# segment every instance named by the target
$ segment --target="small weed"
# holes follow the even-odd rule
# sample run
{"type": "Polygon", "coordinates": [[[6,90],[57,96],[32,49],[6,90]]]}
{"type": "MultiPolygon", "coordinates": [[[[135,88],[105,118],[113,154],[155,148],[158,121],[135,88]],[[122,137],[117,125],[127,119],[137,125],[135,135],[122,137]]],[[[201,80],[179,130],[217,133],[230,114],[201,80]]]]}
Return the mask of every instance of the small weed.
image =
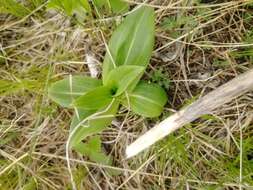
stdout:
{"type": "Polygon", "coordinates": [[[169,89],[170,83],[170,79],[168,78],[168,74],[163,72],[163,70],[161,69],[157,69],[159,70],[155,70],[151,77],[151,81],[160,85],[161,87],[162,85],[165,89],[169,89]]]}

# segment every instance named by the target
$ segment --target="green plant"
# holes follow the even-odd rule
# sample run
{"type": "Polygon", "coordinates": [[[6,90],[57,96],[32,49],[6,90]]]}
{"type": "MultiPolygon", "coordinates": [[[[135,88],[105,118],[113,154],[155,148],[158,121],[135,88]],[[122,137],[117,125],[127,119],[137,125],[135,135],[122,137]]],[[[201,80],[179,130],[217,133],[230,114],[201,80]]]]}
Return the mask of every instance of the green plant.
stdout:
{"type": "Polygon", "coordinates": [[[149,62],[153,48],[154,42],[154,12],[152,8],[142,7],[126,17],[122,24],[114,31],[110,40],[103,64],[102,80],[92,78],[85,76],[70,76],[62,80],[53,83],[49,89],[49,95],[52,100],[64,107],[74,109],[74,115],[71,124],[71,130],[69,138],[69,147],[97,162],[103,163],[107,160],[100,147],[102,142],[98,139],[92,139],[84,144],[83,140],[95,134],[100,132],[108,126],[116,115],[118,109],[120,105],[126,106],[139,115],[146,117],[156,117],[160,115],[167,100],[166,92],[158,84],[151,84],[140,80],[149,62]]]}

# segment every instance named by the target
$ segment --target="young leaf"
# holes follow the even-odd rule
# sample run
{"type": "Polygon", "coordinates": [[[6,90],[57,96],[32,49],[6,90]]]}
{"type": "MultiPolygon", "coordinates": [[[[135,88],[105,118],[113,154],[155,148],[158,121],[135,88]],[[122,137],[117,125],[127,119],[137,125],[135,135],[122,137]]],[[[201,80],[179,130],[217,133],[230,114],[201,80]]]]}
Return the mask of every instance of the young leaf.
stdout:
{"type": "Polygon", "coordinates": [[[80,143],[75,145],[74,147],[73,145],[73,149],[77,151],[79,153],[83,155],[89,156],[92,152],[97,152],[99,151],[100,153],[100,145],[97,138],[99,137],[95,137],[93,138],[89,141],[87,143],[81,142],[80,143]]]}
{"type": "Polygon", "coordinates": [[[129,87],[134,88],[140,79],[145,69],[146,68],[142,66],[126,65],[122,65],[112,70],[109,74],[107,80],[103,83],[106,85],[107,85],[111,86],[115,88],[114,96],[117,96],[123,93],[124,91],[129,89],[129,87]]]}
{"type": "Polygon", "coordinates": [[[51,85],[48,92],[51,99],[62,106],[66,107],[70,107],[70,105],[73,101],[75,99],[89,91],[93,89],[102,85],[101,81],[97,79],[92,78],[85,76],[76,76],[70,77],[70,76],[62,80],[56,82],[51,85]]]}
{"type": "MultiPolygon", "coordinates": [[[[81,142],[73,148],[73,149],[79,153],[88,157],[91,161],[101,164],[108,165],[112,165],[112,160],[111,156],[105,154],[101,147],[103,145],[99,136],[94,136],[96,137],[93,137],[86,143],[81,142]]],[[[109,174],[113,176],[120,175],[118,174],[122,173],[117,170],[112,169],[108,168],[109,169],[106,169],[108,173],[109,174]]]]}
{"type": "Polygon", "coordinates": [[[154,18],[154,12],[152,8],[148,7],[141,7],[126,17],[122,24],[114,31],[111,38],[109,42],[109,52],[106,53],[105,58],[103,64],[103,81],[106,81],[111,70],[118,66],[123,65],[133,65],[142,66],[146,67],[149,62],[153,48],[154,42],[154,25],[155,27],[154,18]]]}
{"type": "Polygon", "coordinates": [[[107,156],[102,152],[101,147],[101,143],[102,143],[99,136],[97,136],[92,138],[86,143],[81,142],[81,143],[72,148],[83,155],[85,155],[89,157],[90,159],[91,160],[97,163],[109,165],[107,164],[111,164],[111,160],[109,156],[107,156]]]}
{"type": "Polygon", "coordinates": [[[99,109],[104,107],[109,104],[112,100],[112,96],[111,87],[109,86],[100,86],[86,93],[75,100],[73,104],[77,107],[80,108],[84,109],[89,110],[99,109]]]}
{"type": "MultiPolygon", "coordinates": [[[[165,91],[159,85],[153,84],[149,84],[144,82],[140,82],[133,91],[128,94],[130,107],[132,111],[136,113],[145,117],[156,117],[160,115],[163,109],[163,107],[166,103],[167,101],[167,96],[165,91]]],[[[123,105],[128,106],[128,103],[127,98],[122,101],[123,105]]]]}
{"type": "Polygon", "coordinates": [[[88,136],[101,132],[104,129],[109,125],[115,116],[117,112],[119,106],[119,102],[116,101],[115,100],[105,113],[104,111],[108,106],[102,109],[98,110],[89,110],[77,109],[78,113],[75,112],[75,113],[72,119],[71,127],[71,131],[76,127],[78,127],[78,128],[75,133],[72,137],[71,139],[70,146],[75,146],[88,136]],[[79,128],[79,123],[86,119],[89,115],[90,116],[96,112],[104,112],[102,113],[97,115],[92,118],[89,119],[85,122],[79,128]]]}
{"type": "MultiPolygon", "coordinates": [[[[83,155],[87,156],[90,160],[99,164],[107,165],[111,166],[112,164],[112,159],[110,155],[106,155],[101,148],[101,139],[100,141],[99,137],[93,137],[89,142],[85,143],[82,142],[77,145],[78,146],[73,147],[74,150],[83,155]]],[[[121,173],[120,171],[109,168],[105,170],[107,171],[107,173],[112,176],[116,176],[120,174],[121,173]]]]}

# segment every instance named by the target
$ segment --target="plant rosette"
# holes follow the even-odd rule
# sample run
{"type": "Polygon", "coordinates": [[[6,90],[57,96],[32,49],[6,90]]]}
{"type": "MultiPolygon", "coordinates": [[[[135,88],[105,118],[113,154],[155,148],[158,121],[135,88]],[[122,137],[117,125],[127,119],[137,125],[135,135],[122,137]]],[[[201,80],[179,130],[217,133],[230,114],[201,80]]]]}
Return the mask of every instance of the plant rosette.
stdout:
{"type": "Polygon", "coordinates": [[[154,10],[149,7],[140,7],[127,16],[124,20],[113,33],[108,45],[108,48],[103,63],[102,80],[97,79],[86,76],[73,76],[71,75],[64,79],[56,82],[51,85],[49,89],[49,97],[54,101],[60,105],[74,110],[74,114],[71,123],[69,141],[69,147],[86,156],[93,161],[105,164],[110,164],[111,159],[106,156],[101,149],[101,139],[97,136],[93,137],[92,136],[104,130],[112,121],[116,116],[118,110],[121,105],[131,109],[135,113],[144,117],[156,117],[160,115],[167,100],[167,95],[163,88],[156,84],[146,82],[141,79],[150,60],[154,44],[154,36],[155,21],[154,10]],[[92,137],[87,143],[82,141],[88,137],[92,137]]]}

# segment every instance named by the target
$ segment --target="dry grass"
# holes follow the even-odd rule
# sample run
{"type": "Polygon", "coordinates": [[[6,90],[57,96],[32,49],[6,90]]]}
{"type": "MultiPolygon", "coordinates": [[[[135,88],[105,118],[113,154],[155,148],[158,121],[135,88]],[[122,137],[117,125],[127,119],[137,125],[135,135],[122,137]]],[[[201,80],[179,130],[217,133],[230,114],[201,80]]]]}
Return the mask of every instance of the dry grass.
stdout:
{"type": "MultiPolygon", "coordinates": [[[[165,87],[169,96],[169,101],[161,117],[153,120],[141,118],[123,109],[110,127],[102,133],[104,150],[114,158],[113,166],[101,165],[92,162],[72,151],[71,164],[75,179],[80,189],[208,189],[253,189],[253,94],[249,93],[220,108],[212,115],[205,116],[174,133],[162,142],[158,143],[149,150],[132,159],[125,160],[125,146],[158,122],[183,106],[252,67],[253,45],[253,2],[248,0],[224,1],[214,1],[210,3],[198,5],[194,0],[163,0],[144,1],[149,6],[155,7],[157,15],[156,46],[150,65],[145,75],[145,79],[157,82],[165,87]],[[114,169],[121,173],[116,176],[111,176],[108,169],[114,169]],[[163,24],[165,18],[169,19],[167,26],[163,24]]],[[[45,11],[45,7],[41,5],[31,14],[23,18],[19,18],[6,14],[0,14],[0,79],[5,81],[5,85],[0,84],[0,190],[23,189],[58,189],[71,189],[69,174],[67,170],[65,151],[65,145],[68,137],[71,114],[69,110],[60,108],[49,100],[47,96],[47,88],[49,83],[71,73],[89,75],[89,69],[86,63],[86,55],[91,54],[97,61],[99,70],[105,51],[104,37],[107,42],[115,26],[116,17],[102,18],[87,21],[81,26],[75,25],[73,21],[58,13],[45,11]]],[[[133,6],[142,2],[129,1],[133,6]]]]}

